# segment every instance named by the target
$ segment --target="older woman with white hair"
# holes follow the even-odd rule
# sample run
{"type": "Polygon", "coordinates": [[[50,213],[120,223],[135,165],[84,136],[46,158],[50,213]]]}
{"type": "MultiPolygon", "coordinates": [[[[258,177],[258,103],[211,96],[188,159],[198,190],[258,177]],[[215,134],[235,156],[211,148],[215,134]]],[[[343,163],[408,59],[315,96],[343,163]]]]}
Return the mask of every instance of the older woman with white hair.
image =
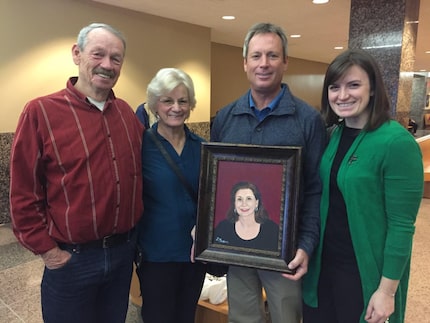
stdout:
{"type": "Polygon", "coordinates": [[[185,124],[196,104],[195,94],[193,82],[189,75],[177,68],[162,68],[147,87],[147,102],[149,110],[155,115],[157,122],[143,134],[142,164],[144,191],[143,196],[145,207],[143,216],[138,225],[138,245],[143,254],[137,270],[143,299],[142,318],[145,323],[185,323],[194,322],[195,311],[205,277],[205,265],[201,263],[194,263],[190,257],[193,240],[190,234],[196,222],[197,208],[197,197],[200,163],[200,147],[203,139],[191,132],[185,124]]]}

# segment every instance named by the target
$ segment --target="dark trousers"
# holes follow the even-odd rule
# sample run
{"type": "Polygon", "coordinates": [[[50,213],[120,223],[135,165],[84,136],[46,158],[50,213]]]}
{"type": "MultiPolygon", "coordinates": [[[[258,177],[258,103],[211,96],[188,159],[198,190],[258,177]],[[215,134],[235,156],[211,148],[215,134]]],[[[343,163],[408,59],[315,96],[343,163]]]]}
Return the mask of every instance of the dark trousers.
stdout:
{"type": "Polygon", "coordinates": [[[206,265],[199,263],[187,263],[171,262],[165,263],[143,262],[141,266],[137,269],[143,301],[141,314],[144,323],[194,323],[197,303],[199,299],[205,277],[206,265]]]}
{"type": "Polygon", "coordinates": [[[61,268],[53,270],[45,268],[41,286],[41,298],[43,319],[45,323],[118,323],[125,322],[128,308],[130,287],[136,243],[129,241],[114,247],[105,249],[101,248],[74,251],[70,250],[72,256],[69,262],[61,268]]]}
{"type": "Polygon", "coordinates": [[[318,308],[312,308],[304,304],[303,311],[303,323],[356,323],[360,322],[360,318],[364,310],[364,304],[360,277],[357,270],[345,270],[335,265],[326,265],[322,267],[319,281],[318,292],[318,308]]]}

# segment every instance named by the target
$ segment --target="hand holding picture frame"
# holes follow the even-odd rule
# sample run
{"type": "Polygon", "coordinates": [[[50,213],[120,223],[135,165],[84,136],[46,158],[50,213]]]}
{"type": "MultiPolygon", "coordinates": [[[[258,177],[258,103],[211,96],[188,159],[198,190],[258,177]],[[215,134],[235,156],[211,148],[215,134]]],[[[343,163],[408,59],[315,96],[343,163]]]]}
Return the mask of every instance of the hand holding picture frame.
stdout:
{"type": "Polygon", "coordinates": [[[301,147],[283,146],[267,146],[215,143],[202,143],[202,154],[195,247],[195,259],[201,261],[243,266],[289,273],[294,273],[286,266],[295,256],[297,246],[298,210],[301,164],[301,147]],[[246,223],[245,227],[240,225],[246,223]]]}

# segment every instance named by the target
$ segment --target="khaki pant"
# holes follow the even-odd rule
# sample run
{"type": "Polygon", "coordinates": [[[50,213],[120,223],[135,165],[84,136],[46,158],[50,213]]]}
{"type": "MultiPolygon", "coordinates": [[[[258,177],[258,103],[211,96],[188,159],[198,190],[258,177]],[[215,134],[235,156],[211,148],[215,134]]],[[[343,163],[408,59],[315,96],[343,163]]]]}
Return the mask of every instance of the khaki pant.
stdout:
{"type": "Polygon", "coordinates": [[[271,323],[300,323],[302,315],[301,281],[292,281],[285,278],[279,272],[275,272],[235,266],[230,266],[227,276],[228,299],[229,309],[229,323],[266,323],[266,316],[262,294],[262,288],[264,288],[270,313],[271,323]]]}

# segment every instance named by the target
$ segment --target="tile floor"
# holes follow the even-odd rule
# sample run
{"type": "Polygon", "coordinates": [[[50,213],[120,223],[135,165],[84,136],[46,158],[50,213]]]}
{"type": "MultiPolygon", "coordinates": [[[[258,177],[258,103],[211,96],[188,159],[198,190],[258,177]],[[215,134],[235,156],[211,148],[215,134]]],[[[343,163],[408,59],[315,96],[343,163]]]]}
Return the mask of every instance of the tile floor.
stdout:
{"type": "MultiPolygon", "coordinates": [[[[34,255],[19,245],[11,231],[9,224],[0,225],[0,323],[42,323],[40,305],[40,282],[43,270],[43,264],[39,257],[34,255]]],[[[423,199],[417,220],[412,259],[412,267],[405,323],[430,322],[430,243],[430,199],[423,199]]],[[[139,323],[138,309],[130,302],[126,323],[139,323]]]]}

